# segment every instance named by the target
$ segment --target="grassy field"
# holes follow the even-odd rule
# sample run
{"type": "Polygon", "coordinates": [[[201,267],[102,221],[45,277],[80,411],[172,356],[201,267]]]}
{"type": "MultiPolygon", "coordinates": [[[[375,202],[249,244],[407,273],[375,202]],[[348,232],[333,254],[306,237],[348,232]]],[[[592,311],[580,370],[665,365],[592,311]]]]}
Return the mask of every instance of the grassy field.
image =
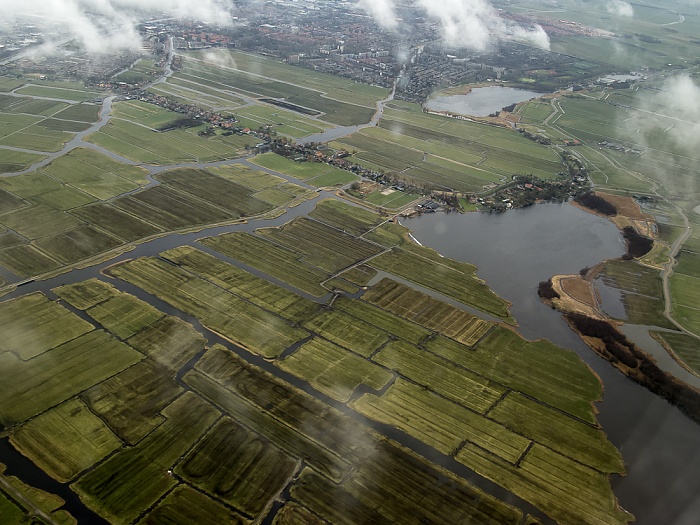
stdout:
{"type": "Polygon", "coordinates": [[[669,348],[685,365],[689,367],[697,373],[700,373],[700,351],[697,338],[682,333],[672,332],[652,332],[656,339],[660,339],[664,345],[669,348]]]}
{"type": "Polygon", "coordinates": [[[402,376],[452,401],[480,414],[484,414],[497,403],[508,390],[484,377],[461,368],[453,362],[441,358],[405,341],[397,340],[391,342],[382,349],[372,360],[394,370],[402,376]]]}
{"type": "Polygon", "coordinates": [[[453,263],[448,265],[436,260],[433,256],[435,252],[429,248],[416,247],[410,252],[401,248],[396,248],[373,259],[368,263],[374,268],[388,272],[436,291],[463,303],[510,322],[512,322],[507,303],[491,291],[486,284],[475,275],[475,267],[465,263],[453,263]]]}
{"type": "Polygon", "coordinates": [[[9,173],[23,170],[47,157],[38,153],[31,153],[2,149],[2,160],[0,160],[0,173],[9,173]]]}
{"type": "Polygon", "coordinates": [[[73,398],[44,413],[24,424],[14,431],[11,440],[13,446],[27,456],[43,470],[62,483],[66,483],[122,446],[121,442],[98,417],[93,414],[82,401],[73,398]]]}
{"type": "Polygon", "coordinates": [[[163,424],[136,445],[113,456],[78,480],[73,486],[85,503],[111,522],[130,522],[142,512],[155,503],[171,488],[177,483],[167,472],[197,441],[219,416],[218,411],[192,393],[186,393],[162,411],[166,419],[163,424]]]}
{"type": "Polygon", "coordinates": [[[64,344],[93,330],[94,326],[76,316],[65,308],[54,302],[50,301],[42,293],[33,293],[13,300],[0,303],[0,322],[3,327],[3,339],[0,345],[0,352],[9,352],[26,361],[64,344]]]}
{"type": "Polygon", "coordinates": [[[466,312],[392,280],[385,278],[374,286],[363,296],[364,300],[429,329],[435,331],[469,347],[474,346],[493,327],[492,323],[484,321],[466,312]]]}
{"type": "Polygon", "coordinates": [[[104,420],[121,440],[130,445],[136,444],[164,422],[164,417],[160,414],[175,398],[182,394],[182,388],[168,375],[169,371],[154,363],[153,359],[147,359],[133,366],[82,393],[81,397],[94,413],[104,420]]]}
{"type": "Polygon", "coordinates": [[[260,96],[283,98],[290,103],[323,113],[322,120],[340,125],[352,125],[368,122],[374,113],[376,102],[388,96],[388,90],[364,85],[334,76],[293,67],[265,57],[235,52],[222,51],[196,56],[189,56],[183,60],[183,70],[173,75],[176,80],[190,82],[193,86],[201,84],[213,89],[256,97],[260,96]]]}
{"type": "Polygon", "coordinates": [[[162,68],[158,67],[155,60],[141,58],[133,66],[126,71],[120,73],[112,78],[115,80],[121,82],[133,83],[146,82],[155,79],[157,75],[162,74],[162,68]]]}
{"type": "Polygon", "coordinates": [[[281,247],[256,235],[241,232],[237,232],[216,237],[207,238],[199,241],[205,246],[225,255],[236,259],[271,276],[312,295],[320,297],[329,292],[319,284],[329,278],[330,274],[320,269],[305,263],[301,260],[303,253],[281,247]]]}
{"type": "Polygon", "coordinates": [[[21,88],[16,92],[25,95],[35,97],[40,97],[55,98],[70,101],[80,102],[92,100],[96,98],[100,98],[103,95],[100,93],[79,88],[77,86],[65,87],[58,87],[60,84],[56,86],[34,85],[21,88]]]}
{"type": "Polygon", "coordinates": [[[360,236],[364,234],[381,223],[385,220],[375,212],[334,199],[327,199],[319,201],[309,216],[323,223],[330,225],[351,235],[360,236]]]}
{"type": "Polygon", "coordinates": [[[356,317],[337,309],[323,309],[317,315],[305,320],[302,324],[305,328],[336,344],[363,356],[367,358],[388,341],[390,337],[388,333],[356,317]]]}
{"type": "Polygon", "coordinates": [[[489,378],[496,383],[507,385],[511,388],[594,425],[595,419],[592,402],[597,401],[602,394],[602,388],[599,381],[573,352],[563,351],[548,341],[528,342],[509,329],[497,326],[471,351],[465,346],[443,337],[430,339],[424,343],[425,349],[466,369],[489,378]]]}
{"type": "Polygon", "coordinates": [[[274,153],[264,153],[253,158],[252,162],[261,166],[290,176],[307,182],[316,186],[320,184],[315,184],[313,180],[325,180],[321,177],[329,178],[335,176],[340,177],[341,174],[345,176],[352,175],[351,173],[333,167],[327,164],[318,162],[298,162],[274,153]]]}
{"type": "Polygon", "coordinates": [[[271,358],[275,357],[288,347],[309,335],[305,330],[296,327],[287,321],[242,299],[223,289],[196,276],[156,258],[144,258],[111,267],[107,272],[111,276],[120,278],[138,286],[185,312],[198,318],[205,326],[253,352],[271,358]]]}
{"type": "Polygon", "coordinates": [[[317,304],[273,283],[194,248],[185,246],[169,250],[160,254],[161,257],[196,275],[225,289],[243,299],[293,322],[300,322],[308,319],[318,308],[317,304]]]}
{"type": "Polygon", "coordinates": [[[142,359],[142,355],[100,330],[95,330],[43,353],[27,361],[22,361],[9,352],[0,353],[1,372],[0,377],[4,386],[0,400],[0,424],[8,426],[22,421],[68,399],[79,392],[94,385],[142,359]]]}
{"type": "Polygon", "coordinates": [[[187,162],[202,162],[222,160],[239,156],[245,145],[251,142],[250,138],[237,135],[226,136],[219,134],[209,137],[202,137],[197,134],[204,126],[185,129],[177,129],[165,132],[158,132],[140,121],[156,124],[166,124],[180,117],[177,113],[170,112],[163,114],[161,109],[156,106],[149,106],[159,111],[153,115],[146,115],[144,108],[125,108],[118,103],[113,107],[115,112],[128,112],[121,118],[112,120],[99,131],[90,135],[87,140],[136,162],[163,165],[187,162]]]}
{"type": "Polygon", "coordinates": [[[450,455],[456,453],[464,441],[469,441],[512,464],[516,464],[530,446],[530,440],[516,434],[489,419],[470,411],[419,386],[402,379],[397,379],[383,395],[366,394],[350,404],[354,409],[372,419],[397,427],[443,453],[450,455]]]}
{"type": "Polygon", "coordinates": [[[378,169],[411,182],[427,182],[439,189],[453,189],[459,191],[481,191],[485,185],[505,180],[515,173],[529,173],[544,178],[553,178],[562,168],[558,155],[553,150],[539,145],[507,129],[451,119],[423,113],[418,105],[395,101],[390,103],[379,127],[366,129],[337,142],[352,154],[355,161],[373,169],[378,169]]]}
{"type": "Polygon", "coordinates": [[[236,112],[236,117],[240,121],[241,125],[253,129],[269,125],[278,134],[294,138],[298,138],[313,134],[321,133],[330,127],[321,122],[303,117],[298,114],[275,106],[267,105],[255,105],[243,109],[236,112]]]}
{"type": "Polygon", "coordinates": [[[323,339],[315,338],[301,346],[292,354],[277,362],[279,367],[308,382],[316,389],[332,398],[343,402],[348,401],[357,387],[362,384],[378,391],[393,378],[391,372],[364,359],[360,356],[323,339]]]}
{"type": "Polygon", "coordinates": [[[384,310],[365,302],[353,301],[343,297],[339,297],[334,303],[334,307],[343,311],[356,318],[407,341],[417,344],[425,340],[432,332],[420,326],[384,310]]]}
{"type": "Polygon", "coordinates": [[[674,328],[664,316],[664,306],[662,284],[658,270],[646,267],[633,261],[608,261],[600,277],[604,283],[620,291],[622,295],[622,300],[628,320],[633,324],[638,324],[674,328]]]}
{"type": "Polygon", "coordinates": [[[229,418],[222,418],[177,467],[176,473],[211,495],[224,501],[246,515],[256,516],[261,514],[270,501],[281,491],[298,468],[298,462],[277,447],[229,418]]]}
{"type": "Polygon", "coordinates": [[[156,525],[166,523],[176,523],[182,521],[189,523],[196,523],[204,525],[217,525],[224,523],[235,525],[244,525],[246,521],[223,505],[202,493],[191,488],[186,485],[181,484],[176,487],[159,503],[157,507],[137,523],[147,525],[156,525]]]}
{"type": "Polygon", "coordinates": [[[300,217],[278,228],[267,228],[256,230],[257,234],[280,245],[303,254],[302,260],[306,263],[331,273],[337,272],[360,261],[373,257],[381,252],[382,248],[320,222],[304,217],[300,217]]]}

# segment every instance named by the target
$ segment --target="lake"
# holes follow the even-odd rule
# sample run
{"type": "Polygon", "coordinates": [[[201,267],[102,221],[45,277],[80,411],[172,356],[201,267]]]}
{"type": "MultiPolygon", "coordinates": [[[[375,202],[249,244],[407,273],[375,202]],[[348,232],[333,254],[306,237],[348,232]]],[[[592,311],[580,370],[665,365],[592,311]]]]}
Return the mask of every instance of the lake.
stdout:
{"type": "Polygon", "coordinates": [[[519,333],[530,339],[543,337],[576,352],[601,378],[605,391],[603,402],[597,404],[599,421],[611,440],[621,451],[627,467],[627,476],[613,476],[612,485],[622,507],[634,514],[639,524],[696,524],[700,509],[700,432],[700,427],[663,399],[651,393],[620,373],[586,346],[562,319],[560,314],[541,303],[536,292],[538,283],[556,274],[569,274],[612,257],[619,257],[624,251],[624,243],[617,228],[608,221],[566,204],[543,204],[504,213],[432,214],[402,221],[422,244],[436,249],[445,256],[476,264],[479,268],[478,274],[500,295],[513,303],[512,311],[519,323],[519,333]]]}
{"type": "Polygon", "coordinates": [[[445,111],[458,114],[484,117],[499,111],[504,107],[542,96],[543,94],[532,91],[502,86],[490,86],[486,87],[472,88],[471,93],[459,95],[441,95],[429,98],[423,105],[427,109],[438,111],[445,111]]]}

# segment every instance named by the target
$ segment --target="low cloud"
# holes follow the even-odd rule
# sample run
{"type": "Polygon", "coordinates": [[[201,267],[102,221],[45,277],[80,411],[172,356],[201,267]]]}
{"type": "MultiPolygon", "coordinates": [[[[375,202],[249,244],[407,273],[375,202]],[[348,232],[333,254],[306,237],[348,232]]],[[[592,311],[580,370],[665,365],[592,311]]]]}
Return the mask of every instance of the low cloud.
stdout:
{"type": "Polygon", "coordinates": [[[622,0],[609,0],[606,5],[606,9],[608,13],[613,14],[618,16],[629,17],[634,16],[634,10],[632,6],[629,2],[622,0]]]}
{"type": "MultiPolygon", "coordinates": [[[[549,49],[549,38],[541,26],[526,28],[501,18],[497,10],[486,0],[417,0],[415,4],[424,10],[428,18],[438,23],[441,29],[443,41],[451,47],[484,50],[499,40],[524,40],[540,48],[549,49]]],[[[379,25],[388,29],[400,31],[401,29],[396,17],[396,0],[360,0],[357,5],[373,17],[379,25]]]]}
{"type": "Polygon", "coordinates": [[[9,27],[21,20],[38,27],[40,31],[63,35],[77,39],[87,51],[103,53],[127,49],[137,49],[140,45],[140,38],[136,29],[137,15],[156,15],[161,14],[165,17],[188,18],[224,26],[231,24],[230,9],[233,5],[222,0],[198,0],[191,2],[184,0],[91,0],[25,0],[21,2],[14,0],[0,0],[0,27],[9,27]]]}

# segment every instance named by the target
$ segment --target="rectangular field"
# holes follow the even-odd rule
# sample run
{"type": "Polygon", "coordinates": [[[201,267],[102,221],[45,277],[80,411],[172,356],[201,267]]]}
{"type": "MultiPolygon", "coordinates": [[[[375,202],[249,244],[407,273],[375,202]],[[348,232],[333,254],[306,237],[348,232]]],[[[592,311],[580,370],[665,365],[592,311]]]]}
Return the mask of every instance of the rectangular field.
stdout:
{"type": "Polygon", "coordinates": [[[81,401],[73,398],[27,422],[15,430],[11,438],[12,444],[50,475],[62,483],[66,483],[83,471],[122,446],[120,441],[99,418],[92,413],[81,401]]]}
{"type": "Polygon", "coordinates": [[[131,522],[142,512],[155,503],[178,482],[166,473],[190,448],[219,416],[218,412],[196,395],[188,392],[167,407],[163,413],[167,419],[162,425],[137,445],[120,452],[81,478],[72,486],[86,505],[111,522],[131,522]]]}
{"type": "Polygon", "coordinates": [[[359,385],[365,385],[376,390],[380,389],[392,379],[393,375],[387,370],[367,360],[362,357],[323,339],[315,338],[301,346],[292,354],[276,362],[277,366],[310,383],[314,388],[336,400],[343,402],[347,402],[359,385]]]}
{"type": "Polygon", "coordinates": [[[305,330],[294,326],[289,322],[246,301],[215,285],[159,259],[153,258],[143,258],[112,267],[106,271],[111,276],[123,279],[151,293],[187,314],[197,317],[204,325],[235,343],[255,353],[270,358],[276,357],[286,348],[309,335],[305,330]]]}

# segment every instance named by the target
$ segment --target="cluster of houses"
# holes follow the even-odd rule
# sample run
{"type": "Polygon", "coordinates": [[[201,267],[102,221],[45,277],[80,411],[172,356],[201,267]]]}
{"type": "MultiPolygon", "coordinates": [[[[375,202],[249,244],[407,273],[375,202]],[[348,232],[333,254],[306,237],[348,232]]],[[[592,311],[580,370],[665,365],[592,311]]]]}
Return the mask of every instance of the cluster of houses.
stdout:
{"type": "Polygon", "coordinates": [[[628,147],[618,143],[607,141],[602,141],[598,143],[598,147],[610,149],[621,152],[629,154],[637,155],[641,155],[642,151],[638,149],[628,147]]]}

